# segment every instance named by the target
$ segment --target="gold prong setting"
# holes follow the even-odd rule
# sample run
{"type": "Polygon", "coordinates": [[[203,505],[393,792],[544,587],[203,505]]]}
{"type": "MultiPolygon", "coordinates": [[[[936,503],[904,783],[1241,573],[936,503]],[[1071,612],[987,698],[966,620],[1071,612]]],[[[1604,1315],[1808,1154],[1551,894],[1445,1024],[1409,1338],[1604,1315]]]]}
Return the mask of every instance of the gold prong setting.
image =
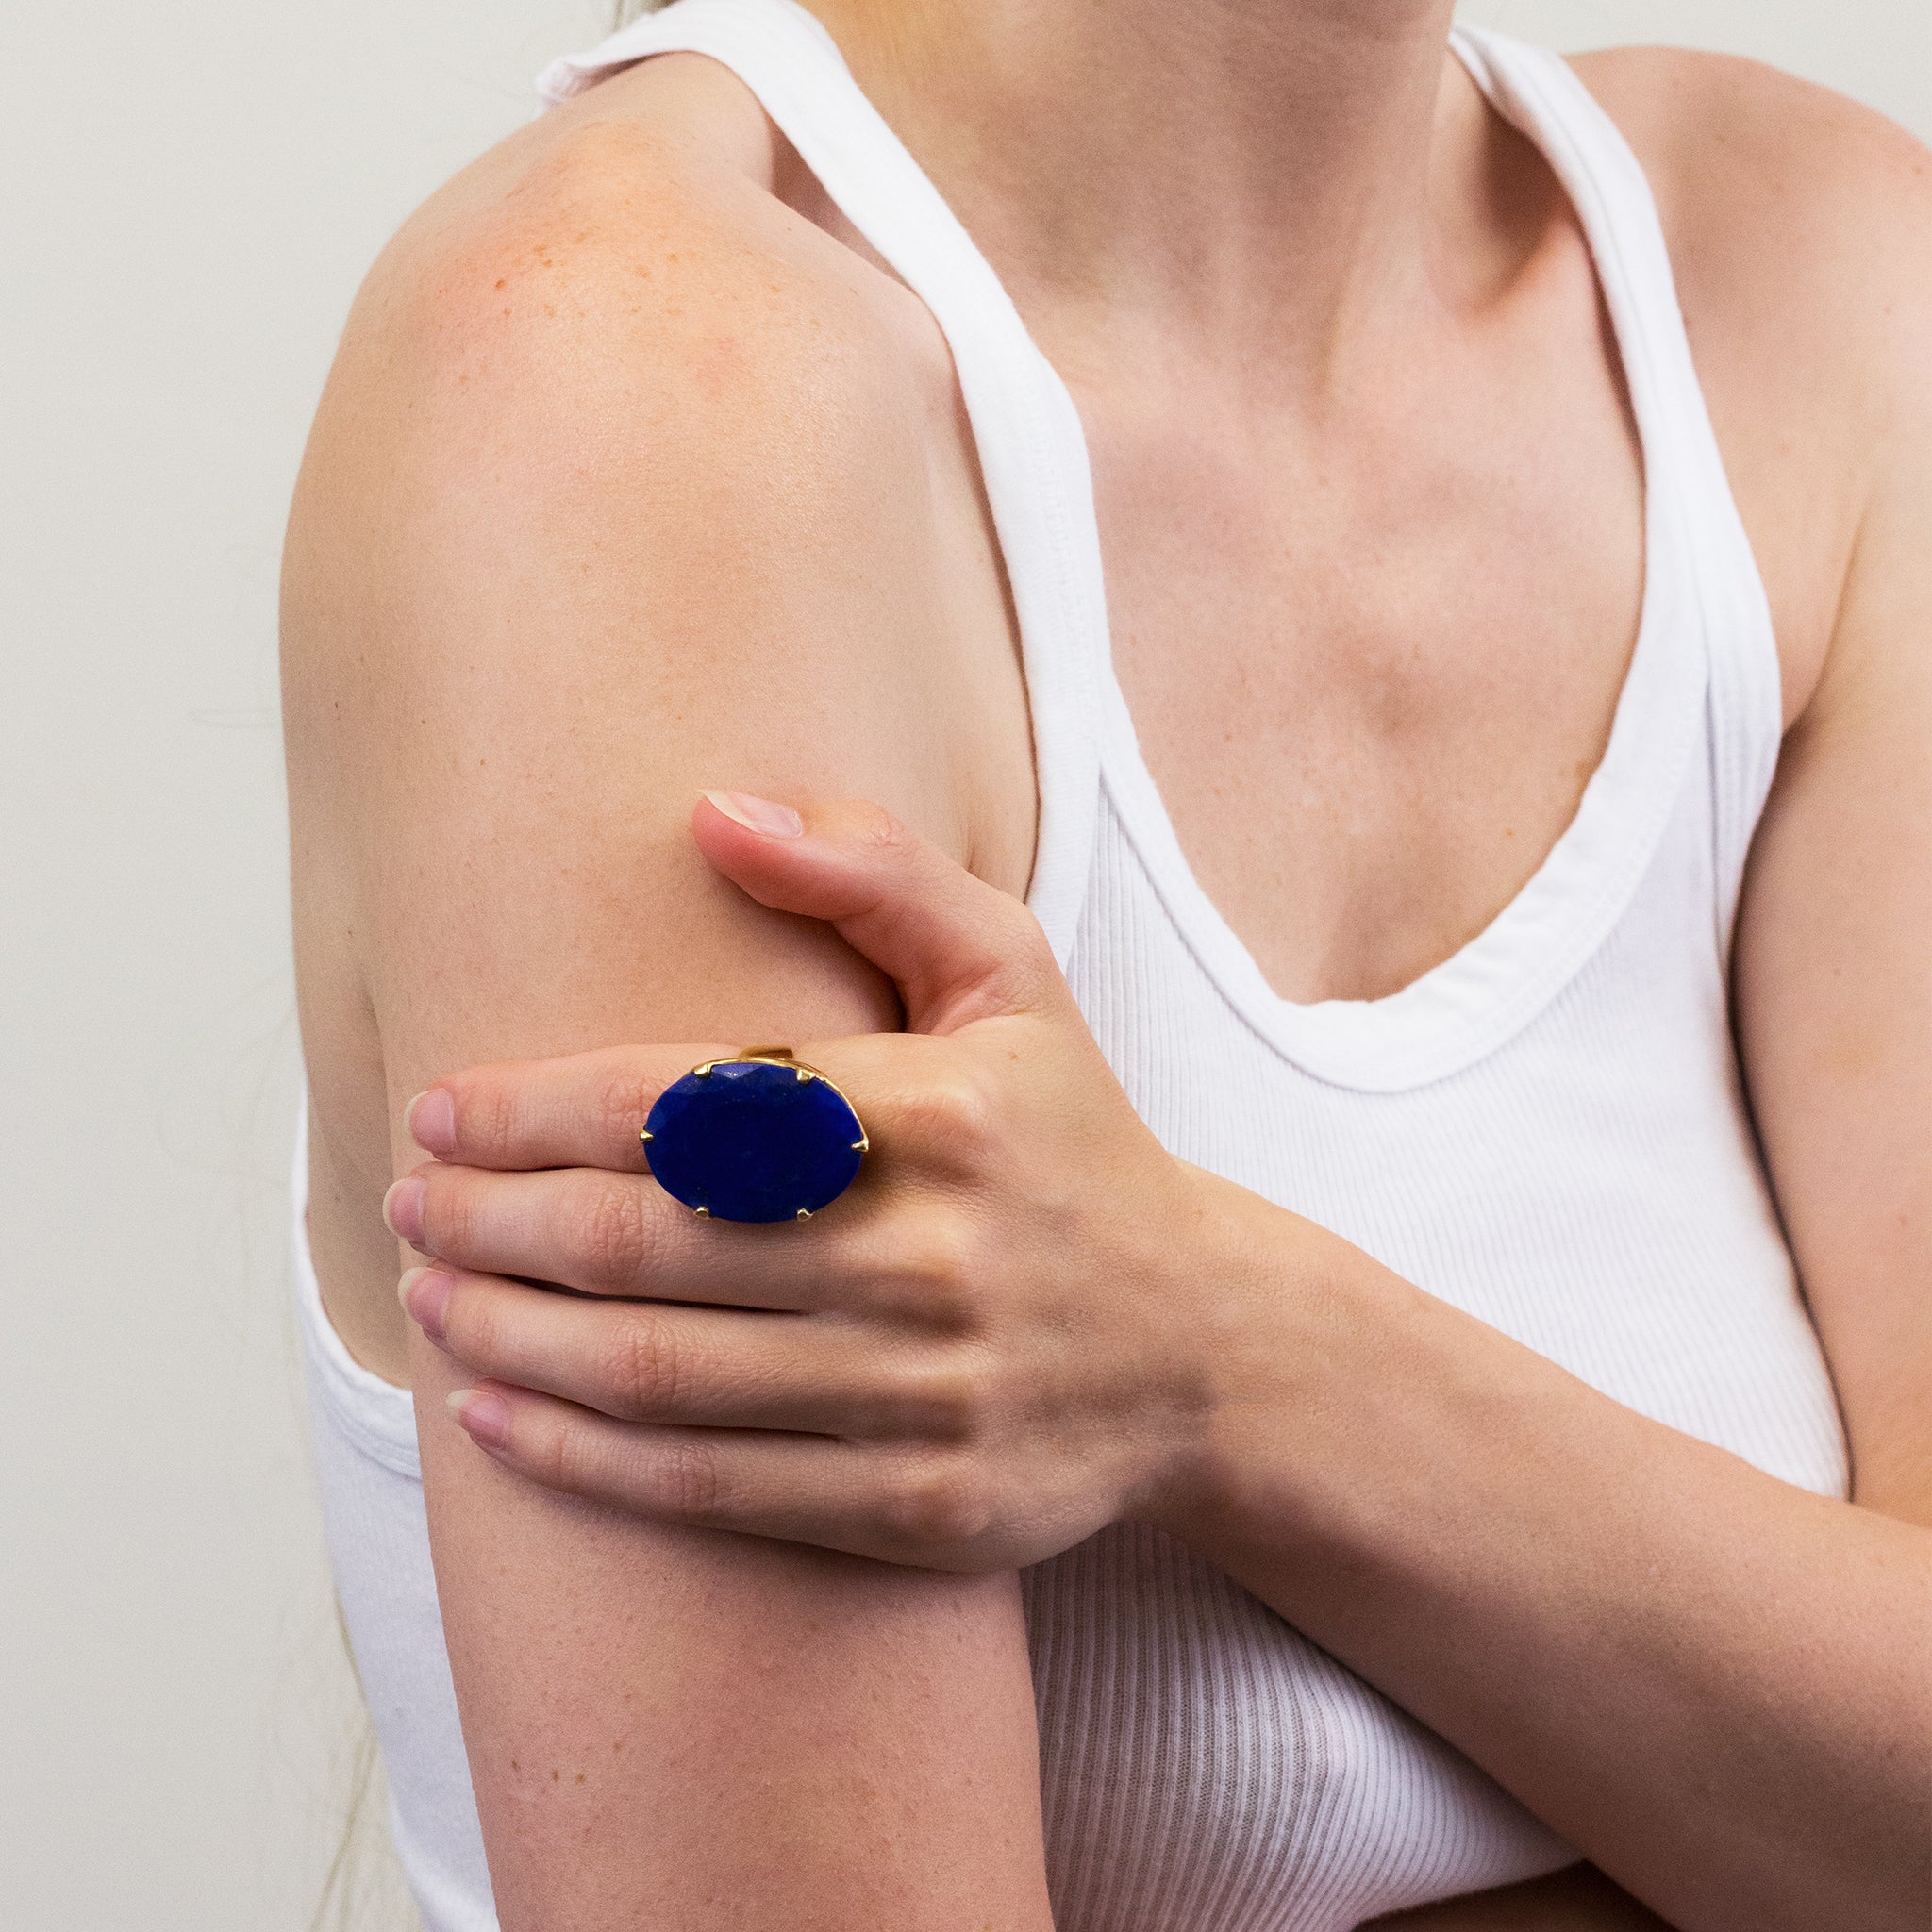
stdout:
{"type": "Polygon", "coordinates": [[[871,1142],[848,1098],[829,1076],[799,1061],[789,1046],[759,1046],[701,1061],[659,1094],[640,1132],[640,1143],[650,1150],[646,1169],[664,1190],[700,1218],[751,1223],[809,1220],[849,1187],[871,1142]]]}

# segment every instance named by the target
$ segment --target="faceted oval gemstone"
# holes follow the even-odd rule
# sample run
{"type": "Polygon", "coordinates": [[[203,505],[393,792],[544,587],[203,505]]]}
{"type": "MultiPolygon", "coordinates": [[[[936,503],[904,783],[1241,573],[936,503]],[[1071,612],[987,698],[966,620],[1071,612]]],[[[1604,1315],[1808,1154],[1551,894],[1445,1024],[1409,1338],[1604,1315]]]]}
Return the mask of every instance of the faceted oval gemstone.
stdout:
{"type": "Polygon", "coordinates": [[[675,1199],[721,1220],[764,1222],[791,1220],[829,1204],[850,1185],[860,1164],[864,1134],[853,1108],[828,1081],[790,1062],[731,1058],[682,1076],[660,1094],[646,1122],[650,1172],[675,1199]]]}

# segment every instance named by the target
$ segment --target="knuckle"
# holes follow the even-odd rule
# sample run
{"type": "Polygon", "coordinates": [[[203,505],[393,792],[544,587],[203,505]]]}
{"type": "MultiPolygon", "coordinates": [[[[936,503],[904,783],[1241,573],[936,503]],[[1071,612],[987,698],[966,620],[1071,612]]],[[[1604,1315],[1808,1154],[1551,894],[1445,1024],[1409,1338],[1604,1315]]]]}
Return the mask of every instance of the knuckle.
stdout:
{"type": "Polygon", "coordinates": [[[902,1307],[908,1315],[944,1333],[962,1333],[975,1327],[981,1311],[975,1286],[979,1274],[974,1233],[964,1216],[946,1208],[922,1211],[917,1228],[903,1239],[894,1263],[902,1307]]]}
{"type": "Polygon", "coordinates": [[[453,1291],[443,1313],[443,1338],[452,1354],[474,1369],[487,1372],[505,1363],[506,1341],[500,1309],[492,1293],[459,1285],[453,1291]]]}
{"type": "Polygon", "coordinates": [[[874,801],[852,801],[849,807],[849,831],[854,843],[880,858],[891,859],[905,858],[917,851],[920,842],[915,835],[895,816],[874,801]]]}
{"type": "Polygon", "coordinates": [[[993,1507],[991,1488],[971,1460],[956,1456],[909,1466],[898,1474],[891,1484],[885,1509],[891,1529],[900,1541],[912,1549],[935,1555],[955,1551],[982,1538],[993,1524],[993,1507]]]}
{"type": "Polygon", "coordinates": [[[997,1100],[986,1076],[975,1065],[957,1058],[933,1075],[920,1096],[926,1127],[951,1160],[978,1163],[994,1143],[998,1133],[997,1100]]]}
{"type": "Polygon", "coordinates": [[[476,1255],[478,1243],[477,1193],[473,1182],[463,1173],[437,1164],[420,1173],[425,1185],[421,1209],[423,1238],[419,1245],[426,1252],[453,1259],[470,1259],[476,1255]]]}
{"type": "Polygon", "coordinates": [[[1008,902],[1011,908],[1008,914],[1009,935],[1008,955],[1016,966],[1051,983],[1063,984],[1064,979],[1045,931],[1034,910],[1023,902],[1013,900],[1008,902]]]}
{"type": "Polygon", "coordinates": [[[572,1494],[587,1494],[594,1491],[596,1481],[588,1441],[576,1429],[559,1423],[555,1416],[544,1414],[524,1419],[518,1432],[519,1459],[525,1473],[543,1486],[572,1494]]]}
{"type": "Polygon", "coordinates": [[[1030,910],[1022,907],[1005,959],[1001,990],[1007,1001],[1018,1009],[1047,1011],[1068,997],[1065,979],[1042,927],[1030,910]]]}
{"type": "Polygon", "coordinates": [[[997,962],[984,991],[997,1004],[1014,1012],[1043,1012],[1064,1004],[1069,997],[1066,982],[1051,944],[1035,913],[1022,902],[990,891],[982,917],[985,943],[997,962]]]}
{"type": "Polygon", "coordinates": [[[990,1392],[982,1376],[971,1368],[950,1365],[915,1372],[901,1393],[898,1406],[908,1433],[954,1444],[974,1441],[985,1435],[991,1407],[990,1392]]]}
{"type": "Polygon", "coordinates": [[[633,1058],[627,1055],[605,1069],[591,1098],[591,1125],[600,1138],[628,1147],[644,1121],[655,1096],[655,1087],[633,1058]]]}
{"type": "Polygon", "coordinates": [[[642,1279],[648,1258],[650,1220],[641,1190],[613,1176],[600,1182],[586,1201],[576,1233],[577,1248],[591,1285],[624,1288],[642,1279]]]}
{"type": "Polygon", "coordinates": [[[973,1241],[970,1229],[962,1216],[946,1208],[922,1215],[922,1224],[916,1235],[906,1265],[914,1281],[936,1290],[955,1290],[968,1284],[973,1271],[973,1241]]]}
{"type": "Polygon", "coordinates": [[[677,1346],[664,1323],[641,1315],[629,1315],[618,1325],[601,1380],[612,1406],[608,1412],[625,1420],[643,1421],[664,1418],[675,1411],[682,1385],[682,1366],[677,1346]]]}
{"type": "Polygon", "coordinates": [[[699,1441],[674,1437],[656,1444],[651,1451],[650,1494],[656,1507],[665,1515],[686,1523],[703,1524],[716,1521],[723,1504],[720,1472],[716,1455],[699,1441]]]}
{"type": "Polygon", "coordinates": [[[475,1159],[501,1156],[515,1146],[520,1126],[518,1095],[512,1083],[482,1075],[469,1075],[445,1083],[451,1092],[458,1148],[462,1155],[475,1159]]]}

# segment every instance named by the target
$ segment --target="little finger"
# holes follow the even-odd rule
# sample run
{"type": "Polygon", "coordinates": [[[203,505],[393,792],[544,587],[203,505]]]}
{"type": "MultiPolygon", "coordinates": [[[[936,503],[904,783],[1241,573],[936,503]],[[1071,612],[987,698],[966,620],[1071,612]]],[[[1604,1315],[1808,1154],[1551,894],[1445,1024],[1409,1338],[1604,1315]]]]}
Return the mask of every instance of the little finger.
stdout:
{"type": "Polygon", "coordinates": [[[828,1437],[627,1424],[530,1391],[488,1383],[451,1394],[448,1407],[474,1441],[496,1460],[543,1486],[652,1520],[790,1541],[913,1566],[973,1572],[1010,1566],[982,1484],[955,1457],[912,1456],[828,1437]]]}

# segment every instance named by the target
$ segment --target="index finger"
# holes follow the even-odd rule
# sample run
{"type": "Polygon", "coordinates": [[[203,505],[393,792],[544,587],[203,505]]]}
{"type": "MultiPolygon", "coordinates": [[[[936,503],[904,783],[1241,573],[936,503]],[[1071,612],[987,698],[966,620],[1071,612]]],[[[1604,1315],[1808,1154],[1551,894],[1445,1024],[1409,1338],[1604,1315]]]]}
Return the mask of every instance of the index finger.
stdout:
{"type": "Polygon", "coordinates": [[[624,1046],[555,1058],[488,1064],[443,1078],[410,1101],[405,1114],[409,1132],[425,1152],[443,1161],[484,1169],[515,1170],[582,1167],[634,1173],[649,1171],[640,1132],[659,1093],[697,1064],[732,1056],[738,1049],[701,1043],[677,1046],[624,1046]]]}

